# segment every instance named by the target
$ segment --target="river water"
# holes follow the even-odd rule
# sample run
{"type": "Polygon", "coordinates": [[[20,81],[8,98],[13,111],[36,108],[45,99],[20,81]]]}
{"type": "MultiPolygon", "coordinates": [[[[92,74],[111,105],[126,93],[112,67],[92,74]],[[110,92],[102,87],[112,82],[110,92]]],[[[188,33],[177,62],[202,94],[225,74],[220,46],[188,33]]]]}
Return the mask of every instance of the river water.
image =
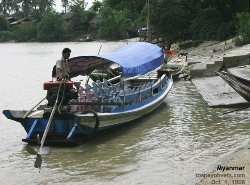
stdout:
{"type": "MultiPolygon", "coordinates": [[[[94,138],[85,144],[73,147],[51,147],[52,152],[48,155],[44,156],[41,171],[33,167],[36,156],[28,154],[25,148],[26,143],[20,141],[27,136],[20,123],[6,119],[4,115],[0,113],[0,184],[14,185],[19,184],[39,184],[43,185],[52,184],[102,184],[106,185],[113,184],[171,185],[194,184],[200,180],[196,178],[196,173],[208,173],[216,166],[221,164],[241,150],[249,146],[250,140],[249,132],[250,128],[248,110],[237,111],[223,116],[219,114],[234,109],[218,108],[209,108],[190,81],[176,81],[163,104],[153,112],[135,122],[117,129],[107,134],[94,138]]],[[[100,49],[100,53],[107,53],[115,50],[125,45],[128,41],[102,42],[77,43],[73,42],[63,43],[0,43],[0,49],[2,53],[0,73],[1,75],[0,110],[8,109],[29,110],[47,94],[43,89],[43,82],[51,79],[51,72],[56,60],[60,59],[62,49],[68,47],[72,50],[71,57],[83,55],[96,55],[100,49]]]]}

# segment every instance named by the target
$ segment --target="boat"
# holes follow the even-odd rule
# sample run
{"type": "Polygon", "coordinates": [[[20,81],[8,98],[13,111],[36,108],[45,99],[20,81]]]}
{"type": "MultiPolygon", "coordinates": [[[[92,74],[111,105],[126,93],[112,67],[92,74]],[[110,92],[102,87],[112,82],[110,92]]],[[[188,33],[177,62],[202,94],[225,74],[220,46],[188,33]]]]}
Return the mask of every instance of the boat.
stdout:
{"type": "Polygon", "coordinates": [[[246,65],[247,66],[241,66],[229,68],[228,67],[227,72],[223,71],[219,72],[216,73],[225,81],[240,95],[247,101],[250,102],[250,66],[246,65]]]}
{"type": "MultiPolygon", "coordinates": [[[[167,71],[162,71],[158,72],[156,69],[160,68],[164,61],[163,50],[159,47],[150,43],[140,42],[135,43],[129,44],[112,53],[93,56],[81,56],[69,59],[68,61],[71,79],[80,75],[88,75],[94,71],[105,68],[109,68],[112,63],[120,64],[121,68],[121,75],[109,80],[97,81],[90,84],[86,83],[82,85],[80,81],[74,81],[65,79],[61,81],[50,81],[44,82],[43,86],[47,93],[45,103],[39,102],[29,110],[3,110],[3,114],[9,119],[21,123],[28,135],[21,140],[28,143],[40,143],[41,147],[38,152],[40,155],[43,144],[51,145],[52,144],[73,144],[84,143],[91,135],[129,123],[130,123],[153,111],[162,103],[167,96],[172,86],[173,82],[171,74],[167,71]],[[111,83],[118,78],[120,79],[120,83],[111,83]]],[[[32,149],[30,153],[35,153],[32,149]]]]}
{"type": "Polygon", "coordinates": [[[127,36],[130,38],[135,38],[140,36],[137,30],[135,29],[125,28],[126,32],[127,32],[127,36]]]}
{"type": "Polygon", "coordinates": [[[170,72],[173,77],[176,77],[182,73],[187,65],[188,65],[187,56],[188,53],[181,53],[176,57],[175,57],[167,63],[167,68],[169,68],[170,72]]]}
{"type": "MultiPolygon", "coordinates": [[[[182,74],[186,66],[188,65],[187,56],[188,53],[179,53],[176,57],[172,57],[170,61],[168,62],[166,66],[162,65],[160,69],[157,69],[159,74],[159,71],[163,71],[163,73],[166,73],[167,70],[171,74],[174,79],[176,79],[178,78],[180,74],[182,74]]],[[[120,76],[121,72],[121,66],[117,64],[112,64],[109,68],[105,69],[97,70],[93,71],[89,76],[93,81],[97,81],[97,80],[101,81],[104,79],[118,79],[114,77],[120,76]]],[[[185,75],[182,76],[185,77],[185,75]]]]}

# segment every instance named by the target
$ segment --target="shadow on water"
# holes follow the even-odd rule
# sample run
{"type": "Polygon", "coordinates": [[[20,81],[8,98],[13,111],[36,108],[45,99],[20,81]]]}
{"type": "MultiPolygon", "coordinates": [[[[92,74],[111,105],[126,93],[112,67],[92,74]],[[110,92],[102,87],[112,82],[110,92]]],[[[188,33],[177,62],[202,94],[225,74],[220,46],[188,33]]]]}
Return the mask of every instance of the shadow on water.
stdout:
{"type": "MultiPolygon", "coordinates": [[[[158,116],[157,115],[164,113],[166,108],[168,107],[166,102],[163,102],[161,105],[151,112],[135,120],[128,123],[112,129],[106,130],[108,131],[103,131],[94,136],[91,136],[89,137],[87,142],[95,145],[98,144],[111,140],[118,137],[123,136],[136,129],[141,129],[141,132],[143,132],[142,125],[145,124],[147,125],[145,129],[150,129],[149,126],[148,120],[151,120],[158,116]]],[[[157,124],[159,120],[157,119],[156,118],[155,122],[150,123],[151,126],[154,126],[154,124],[157,124]]]]}

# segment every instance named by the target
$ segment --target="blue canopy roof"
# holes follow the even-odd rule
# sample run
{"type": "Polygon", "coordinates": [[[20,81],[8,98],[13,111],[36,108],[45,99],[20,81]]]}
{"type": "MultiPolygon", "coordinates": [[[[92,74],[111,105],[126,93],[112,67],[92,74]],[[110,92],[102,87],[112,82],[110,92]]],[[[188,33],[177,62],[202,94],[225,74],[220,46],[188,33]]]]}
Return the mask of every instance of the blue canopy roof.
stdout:
{"type": "Polygon", "coordinates": [[[162,49],[156,45],[148,43],[142,42],[137,42],[135,43],[129,44],[114,52],[107,54],[103,54],[95,56],[85,56],[73,58],[69,60],[70,74],[71,78],[80,74],[85,75],[90,73],[96,69],[105,69],[109,67],[112,63],[112,62],[116,63],[120,65],[122,69],[122,77],[131,77],[144,74],[149,72],[163,64],[164,60],[164,55],[162,49]]]}

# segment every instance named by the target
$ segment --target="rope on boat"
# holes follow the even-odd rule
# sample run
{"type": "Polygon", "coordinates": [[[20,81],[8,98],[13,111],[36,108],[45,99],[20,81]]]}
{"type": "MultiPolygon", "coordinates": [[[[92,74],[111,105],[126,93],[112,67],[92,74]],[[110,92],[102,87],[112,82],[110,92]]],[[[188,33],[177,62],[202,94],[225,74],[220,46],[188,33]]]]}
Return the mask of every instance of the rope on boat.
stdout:
{"type": "Polygon", "coordinates": [[[58,107],[58,111],[61,115],[60,108],[63,101],[64,101],[65,91],[66,77],[64,80],[63,78],[64,84],[63,95],[60,103],[58,107]]]}
{"type": "MultiPolygon", "coordinates": [[[[53,119],[54,114],[56,110],[58,101],[61,88],[62,81],[61,81],[58,89],[57,96],[55,104],[53,108],[47,124],[44,132],[43,135],[41,142],[40,148],[38,149],[37,156],[34,166],[36,168],[40,168],[42,163],[42,156],[41,158],[43,146],[47,135],[52,121],[53,119]]],[[[48,148],[46,148],[48,154],[50,151],[50,149],[48,148]]]]}
{"type": "Polygon", "coordinates": [[[84,111],[80,114],[83,114],[92,113],[94,116],[96,120],[95,126],[94,127],[91,131],[87,132],[82,129],[80,124],[77,122],[77,127],[79,131],[85,135],[88,135],[93,133],[98,129],[100,120],[99,119],[98,115],[95,111],[91,110],[87,110],[85,111],[84,111]]]}

